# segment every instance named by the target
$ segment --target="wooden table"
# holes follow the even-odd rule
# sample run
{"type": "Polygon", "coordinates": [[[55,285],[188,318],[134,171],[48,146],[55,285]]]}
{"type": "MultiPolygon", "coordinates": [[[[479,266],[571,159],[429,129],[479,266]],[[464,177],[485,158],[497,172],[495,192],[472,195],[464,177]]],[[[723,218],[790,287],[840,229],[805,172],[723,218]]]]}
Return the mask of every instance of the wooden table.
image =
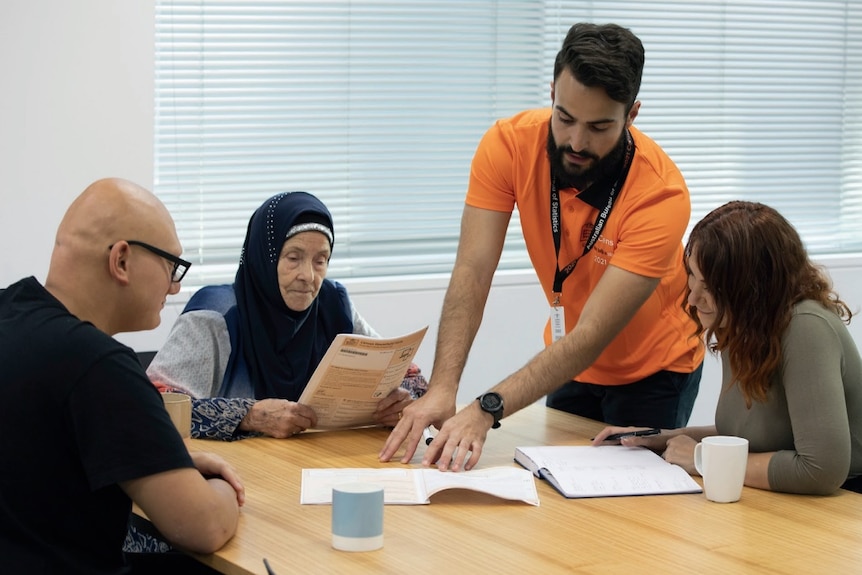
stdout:
{"type": "MultiPolygon", "coordinates": [[[[217,452],[234,464],[245,482],[247,497],[236,536],[220,551],[197,559],[227,574],[267,574],[262,560],[265,556],[277,575],[296,573],[371,573],[452,575],[458,573],[516,573],[659,574],[818,573],[862,573],[862,495],[844,491],[828,497],[790,495],[745,488],[740,502],[729,504],[710,503],[700,494],[584,499],[565,499],[545,482],[537,480],[540,507],[463,490],[447,490],[432,496],[430,505],[384,507],[384,548],[373,552],[349,553],[331,549],[331,506],[299,505],[301,469],[315,467],[387,467],[401,463],[380,464],[376,457],[389,432],[381,428],[339,432],[307,433],[288,440],[260,438],[228,443],[188,439],[190,449],[217,452]]],[[[514,447],[547,444],[585,444],[602,424],[535,405],[504,419],[501,429],[491,431],[479,466],[513,465],[514,447]]]]}

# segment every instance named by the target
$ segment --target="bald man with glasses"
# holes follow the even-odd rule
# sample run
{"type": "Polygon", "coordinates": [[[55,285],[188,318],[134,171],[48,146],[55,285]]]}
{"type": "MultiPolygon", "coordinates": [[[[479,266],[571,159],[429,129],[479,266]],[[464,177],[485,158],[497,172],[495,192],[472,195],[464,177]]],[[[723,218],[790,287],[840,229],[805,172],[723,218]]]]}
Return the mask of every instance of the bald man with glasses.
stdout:
{"type": "Polygon", "coordinates": [[[45,286],[33,277],[24,278],[0,292],[0,452],[5,472],[0,477],[0,573],[133,573],[122,550],[133,501],[175,548],[207,554],[221,548],[235,533],[245,490],[234,469],[217,455],[189,453],[132,349],[113,339],[114,334],[156,328],[167,295],[177,293],[190,263],[179,257],[182,251],[172,218],[163,204],[150,191],[121,179],[104,179],[91,184],[71,205],[59,226],[45,286]]]}
{"type": "MultiPolygon", "coordinates": [[[[172,264],[171,280],[175,283],[180,283],[190,267],[191,263],[185,260],[167,252],[147,243],[135,240],[125,240],[129,245],[141,247],[163,258],[172,264]]],[[[113,249],[113,243],[109,248],[109,250],[113,249]]]]}

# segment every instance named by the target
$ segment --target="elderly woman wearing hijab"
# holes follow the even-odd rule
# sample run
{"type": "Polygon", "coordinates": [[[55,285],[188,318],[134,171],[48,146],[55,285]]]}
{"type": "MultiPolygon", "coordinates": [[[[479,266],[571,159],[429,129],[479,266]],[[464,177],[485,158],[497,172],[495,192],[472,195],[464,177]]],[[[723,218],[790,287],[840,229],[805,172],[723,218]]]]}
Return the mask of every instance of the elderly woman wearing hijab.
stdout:
{"type": "MultiPolygon", "coordinates": [[[[296,403],[319,362],[338,333],[350,333],[380,337],[356,311],[343,285],[325,278],[335,238],[331,214],[319,199],[303,191],[275,195],[260,206],[250,219],[234,284],[203,287],[192,297],[175,324],[165,344],[152,361],[146,373],[160,388],[188,392],[193,398],[192,437],[230,440],[260,434],[281,438],[289,437],[316,425],[316,415],[310,407],[296,403]]],[[[394,425],[405,405],[426,391],[426,381],[413,365],[401,386],[379,402],[376,417],[380,425],[394,425]]]]}

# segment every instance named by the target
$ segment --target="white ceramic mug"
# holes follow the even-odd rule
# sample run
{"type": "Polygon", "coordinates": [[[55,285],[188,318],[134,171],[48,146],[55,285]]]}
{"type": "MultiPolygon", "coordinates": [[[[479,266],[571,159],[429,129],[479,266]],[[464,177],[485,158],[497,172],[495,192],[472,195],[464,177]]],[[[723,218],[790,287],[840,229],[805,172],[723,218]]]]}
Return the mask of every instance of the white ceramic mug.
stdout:
{"type": "Polygon", "coordinates": [[[383,526],[384,490],[382,486],[368,483],[352,483],[333,487],[332,492],[332,546],[336,549],[346,551],[371,551],[383,547],[383,526]]]}
{"type": "Polygon", "coordinates": [[[191,424],[191,397],[183,393],[167,392],[161,394],[166,409],[169,414],[171,419],[183,438],[190,438],[191,424]]]}
{"type": "Polygon", "coordinates": [[[694,465],[703,478],[705,496],[711,501],[723,503],[734,502],[740,500],[747,464],[749,443],[747,439],[733,436],[711,436],[705,438],[695,446],[694,457],[694,465]]]}

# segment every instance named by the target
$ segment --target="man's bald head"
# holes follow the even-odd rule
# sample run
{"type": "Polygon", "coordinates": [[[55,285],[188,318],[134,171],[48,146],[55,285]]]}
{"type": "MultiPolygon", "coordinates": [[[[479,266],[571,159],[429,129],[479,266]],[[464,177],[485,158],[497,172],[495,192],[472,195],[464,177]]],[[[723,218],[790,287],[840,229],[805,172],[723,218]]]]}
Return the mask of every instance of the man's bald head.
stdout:
{"type": "MultiPolygon", "coordinates": [[[[55,248],[103,252],[108,246],[121,239],[135,238],[145,242],[178,244],[174,224],[168,211],[155,195],[133,182],[116,178],[97,180],[85,189],[69,207],[57,231],[55,248]]],[[[172,247],[176,249],[178,245],[166,246],[166,250],[172,247]]]]}
{"type": "Polygon", "coordinates": [[[46,283],[46,287],[79,318],[92,322],[108,333],[138,329],[150,329],[159,323],[145,327],[129,326],[130,317],[124,317],[122,310],[129,307],[124,298],[134,295],[129,287],[133,276],[127,266],[132,261],[130,247],[124,244],[120,254],[116,256],[109,248],[118,242],[135,240],[153,245],[178,256],[181,248],[172,218],[163,203],[151,192],[132,182],[117,178],[107,178],[92,183],[70,205],[58,228],[46,283]]]}

